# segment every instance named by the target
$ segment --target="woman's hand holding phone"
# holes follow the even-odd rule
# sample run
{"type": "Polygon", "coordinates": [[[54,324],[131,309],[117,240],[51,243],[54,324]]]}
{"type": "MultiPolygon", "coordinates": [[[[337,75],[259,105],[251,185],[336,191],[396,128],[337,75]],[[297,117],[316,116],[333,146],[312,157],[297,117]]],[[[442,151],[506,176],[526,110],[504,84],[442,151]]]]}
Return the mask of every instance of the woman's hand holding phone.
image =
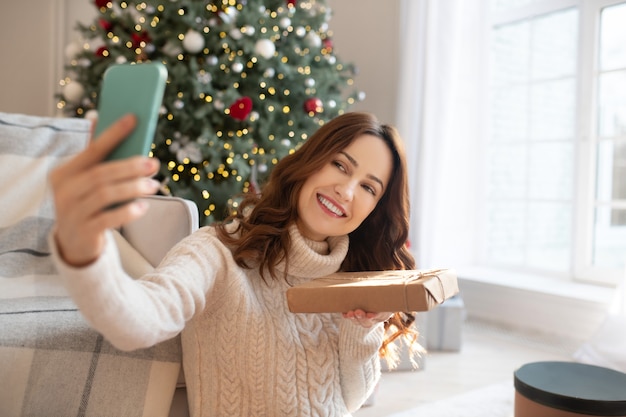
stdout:
{"type": "Polygon", "coordinates": [[[91,141],[85,150],[51,172],[50,181],[54,197],[56,213],[56,224],[54,236],[63,260],[72,266],[84,266],[96,260],[104,248],[104,231],[110,228],[117,228],[139,217],[145,213],[147,206],[136,198],[156,193],[161,185],[150,177],[158,172],[159,164],[158,159],[140,156],[105,162],[106,157],[132,132],[136,124],[136,117],[129,114],[120,118],[98,136],[95,140],[91,141]]]}

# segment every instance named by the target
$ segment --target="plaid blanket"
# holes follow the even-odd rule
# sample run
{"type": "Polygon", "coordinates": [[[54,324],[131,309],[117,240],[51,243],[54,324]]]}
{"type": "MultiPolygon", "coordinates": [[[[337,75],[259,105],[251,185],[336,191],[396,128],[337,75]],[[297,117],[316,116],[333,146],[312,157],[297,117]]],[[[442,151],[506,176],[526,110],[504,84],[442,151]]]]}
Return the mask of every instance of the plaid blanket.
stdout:
{"type": "Polygon", "coordinates": [[[54,211],[47,180],[50,170],[85,147],[89,138],[90,124],[84,119],[46,118],[0,112],[0,239],[0,417],[23,416],[144,416],[148,417],[167,416],[180,370],[181,350],[178,338],[148,349],[132,352],[118,351],[87,325],[62,286],[50,257],[47,237],[54,221],[54,211]]]}
{"type": "Polygon", "coordinates": [[[151,417],[168,415],[180,369],[181,351],[179,337],[151,348],[132,352],[118,351],[88,326],[70,299],[63,297],[26,297],[0,301],[0,416],[108,416],[123,417],[140,416],[151,417]]]}

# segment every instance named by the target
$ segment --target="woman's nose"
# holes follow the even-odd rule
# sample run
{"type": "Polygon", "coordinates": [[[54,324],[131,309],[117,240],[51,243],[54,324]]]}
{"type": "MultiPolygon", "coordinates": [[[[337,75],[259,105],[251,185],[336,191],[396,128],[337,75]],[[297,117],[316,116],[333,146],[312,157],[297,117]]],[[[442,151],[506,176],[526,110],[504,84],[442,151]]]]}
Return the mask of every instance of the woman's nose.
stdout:
{"type": "Polygon", "coordinates": [[[352,200],[354,196],[355,185],[351,182],[344,182],[346,183],[341,183],[336,185],[335,189],[340,198],[344,201],[352,201],[352,200]]]}

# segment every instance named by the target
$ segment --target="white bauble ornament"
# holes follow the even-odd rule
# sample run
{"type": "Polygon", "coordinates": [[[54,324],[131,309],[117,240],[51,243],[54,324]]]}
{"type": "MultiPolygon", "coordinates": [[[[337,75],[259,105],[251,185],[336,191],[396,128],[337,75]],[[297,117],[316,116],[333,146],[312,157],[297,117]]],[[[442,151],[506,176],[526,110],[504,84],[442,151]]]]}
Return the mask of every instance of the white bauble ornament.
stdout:
{"type": "Polygon", "coordinates": [[[182,42],[183,48],[188,52],[194,54],[202,51],[205,45],[205,41],[203,36],[199,32],[190,29],[186,33],[182,42]]]}
{"type": "Polygon", "coordinates": [[[236,73],[240,73],[242,72],[244,67],[242,63],[240,62],[234,62],[231,66],[232,71],[236,73]]]}
{"type": "Polygon", "coordinates": [[[93,121],[97,121],[98,117],[98,111],[95,109],[91,109],[86,112],[84,116],[85,119],[93,121]]]}
{"type": "Polygon", "coordinates": [[[245,27],[244,25],[244,30],[245,34],[249,36],[253,36],[254,35],[256,31],[254,27],[250,25],[246,25],[245,27]]]}
{"type": "Polygon", "coordinates": [[[263,74],[265,78],[273,78],[275,74],[275,69],[273,68],[267,68],[263,74]]]}
{"type": "Polygon", "coordinates": [[[179,110],[183,109],[185,104],[184,103],[182,100],[178,99],[176,100],[175,100],[173,104],[174,108],[178,109],[179,110]]]}
{"type": "Polygon", "coordinates": [[[148,54],[150,54],[154,52],[156,48],[153,43],[149,43],[144,47],[144,51],[148,54]]]}
{"type": "Polygon", "coordinates": [[[190,142],[176,152],[177,160],[182,163],[187,157],[192,163],[198,163],[202,162],[203,158],[201,150],[198,145],[194,142],[190,142]]]}
{"type": "Polygon", "coordinates": [[[77,65],[83,68],[87,68],[91,66],[92,65],[92,61],[87,58],[81,58],[77,61],[77,65]]]}
{"type": "Polygon", "coordinates": [[[82,50],[82,49],[81,45],[77,42],[71,42],[65,47],[65,51],[64,51],[66,59],[70,60],[74,59],[82,50]]]}
{"type": "Polygon", "coordinates": [[[260,116],[258,112],[256,111],[251,111],[250,115],[249,116],[249,121],[251,121],[253,122],[259,119],[260,116]]]}
{"type": "Polygon", "coordinates": [[[199,73],[198,71],[197,78],[198,82],[205,85],[209,84],[212,80],[212,77],[210,73],[204,71],[200,71],[199,73]]]}
{"type": "Polygon", "coordinates": [[[221,12],[218,14],[224,23],[229,24],[233,23],[235,20],[238,14],[238,12],[236,8],[231,6],[227,8],[224,12],[221,12]]]}
{"type": "Polygon", "coordinates": [[[320,47],[322,43],[320,36],[315,32],[309,32],[307,36],[305,38],[306,43],[311,47],[320,47]]]}
{"type": "Polygon", "coordinates": [[[286,147],[290,147],[292,145],[290,140],[288,139],[282,139],[281,142],[282,145],[286,147]]]}
{"type": "Polygon", "coordinates": [[[163,115],[167,114],[167,108],[163,105],[162,104],[159,110],[159,114],[161,115],[163,115]]]}
{"type": "Polygon", "coordinates": [[[291,26],[291,19],[287,17],[282,17],[279,22],[279,26],[283,29],[285,29],[291,26]]]}
{"type": "Polygon", "coordinates": [[[305,86],[310,88],[314,87],[316,82],[315,79],[311,78],[307,78],[305,81],[305,86]]]}
{"type": "Polygon", "coordinates": [[[269,39],[259,39],[255,45],[254,52],[262,57],[266,59],[270,59],[274,55],[275,51],[275,46],[273,42],[269,39]]]}
{"type": "Polygon", "coordinates": [[[360,102],[361,101],[365,100],[366,96],[366,93],[364,91],[360,91],[359,93],[358,91],[357,98],[360,102]]]}
{"type": "Polygon", "coordinates": [[[331,99],[331,100],[328,101],[328,107],[331,108],[335,108],[337,104],[336,101],[331,99]]]}
{"type": "Polygon", "coordinates": [[[215,109],[220,111],[224,109],[224,103],[222,100],[218,99],[216,99],[215,101],[214,99],[213,105],[215,109]]]}
{"type": "Polygon", "coordinates": [[[84,94],[84,87],[79,82],[73,81],[65,85],[63,89],[63,95],[65,99],[69,102],[74,103],[78,103],[82,98],[84,94]]]}
{"type": "Polygon", "coordinates": [[[211,66],[217,65],[218,61],[219,61],[216,55],[209,55],[206,59],[206,63],[211,66]]]}
{"type": "Polygon", "coordinates": [[[229,36],[235,40],[240,40],[243,36],[242,31],[238,28],[234,28],[229,31],[229,36]]]}
{"type": "Polygon", "coordinates": [[[117,57],[115,61],[116,61],[117,64],[123,64],[127,62],[127,58],[125,56],[121,55],[117,57]]]}
{"type": "Polygon", "coordinates": [[[163,53],[170,57],[175,57],[181,53],[182,53],[182,49],[179,45],[168,41],[165,44],[162,48],[163,53]]]}
{"type": "Polygon", "coordinates": [[[263,173],[267,172],[268,170],[268,166],[265,164],[259,164],[258,167],[258,172],[263,173]]]}
{"type": "Polygon", "coordinates": [[[303,37],[306,35],[306,30],[304,27],[300,26],[299,26],[295,29],[295,33],[297,36],[302,38],[303,37]]]}

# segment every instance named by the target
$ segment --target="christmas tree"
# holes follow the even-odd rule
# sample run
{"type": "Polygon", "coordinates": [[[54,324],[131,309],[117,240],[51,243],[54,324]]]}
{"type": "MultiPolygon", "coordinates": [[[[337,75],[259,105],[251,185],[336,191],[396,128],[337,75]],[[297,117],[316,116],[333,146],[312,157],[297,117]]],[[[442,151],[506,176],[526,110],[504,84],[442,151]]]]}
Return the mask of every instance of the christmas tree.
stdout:
{"type": "Polygon", "coordinates": [[[162,162],[161,175],[166,184],[166,192],[195,201],[199,207],[201,223],[206,224],[221,219],[237,205],[237,196],[247,192],[256,192],[275,164],[283,157],[292,152],[323,123],[343,112],[364,94],[353,89],[354,66],[341,61],[333,51],[332,33],[329,29],[331,10],[324,0],[265,0],[172,0],[118,1],[94,0],[99,13],[91,25],[77,25],[83,39],[66,47],[67,75],[61,82],[58,106],[68,116],[88,117],[96,111],[101,78],[107,67],[116,63],[159,61],[167,66],[169,77],[152,152],[162,162]]]}

